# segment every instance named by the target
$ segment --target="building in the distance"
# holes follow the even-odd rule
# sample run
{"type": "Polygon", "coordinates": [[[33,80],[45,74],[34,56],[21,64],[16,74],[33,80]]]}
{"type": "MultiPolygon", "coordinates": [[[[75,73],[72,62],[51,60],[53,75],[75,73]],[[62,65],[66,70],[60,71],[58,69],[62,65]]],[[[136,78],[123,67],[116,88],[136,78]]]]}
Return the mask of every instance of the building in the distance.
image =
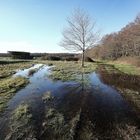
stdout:
{"type": "Polygon", "coordinates": [[[8,52],[13,59],[32,59],[32,57],[29,52],[25,52],[13,51],[8,51],[8,52]]]}

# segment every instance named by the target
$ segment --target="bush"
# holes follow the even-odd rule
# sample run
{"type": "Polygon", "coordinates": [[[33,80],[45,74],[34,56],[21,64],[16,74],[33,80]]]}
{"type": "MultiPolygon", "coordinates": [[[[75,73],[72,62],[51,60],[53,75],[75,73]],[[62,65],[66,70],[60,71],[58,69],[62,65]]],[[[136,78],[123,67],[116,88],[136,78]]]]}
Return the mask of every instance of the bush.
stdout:
{"type": "Polygon", "coordinates": [[[47,60],[52,60],[52,61],[56,60],[57,61],[61,60],[61,57],[55,56],[49,56],[47,60]]]}
{"type": "Polygon", "coordinates": [[[78,61],[80,59],[77,57],[63,57],[62,60],[69,61],[78,61]]]}
{"type": "Polygon", "coordinates": [[[43,56],[42,55],[41,60],[48,60],[57,61],[61,60],[61,57],[55,56],[43,56]]]}
{"type": "Polygon", "coordinates": [[[48,66],[53,66],[53,63],[48,63],[48,66]]]}

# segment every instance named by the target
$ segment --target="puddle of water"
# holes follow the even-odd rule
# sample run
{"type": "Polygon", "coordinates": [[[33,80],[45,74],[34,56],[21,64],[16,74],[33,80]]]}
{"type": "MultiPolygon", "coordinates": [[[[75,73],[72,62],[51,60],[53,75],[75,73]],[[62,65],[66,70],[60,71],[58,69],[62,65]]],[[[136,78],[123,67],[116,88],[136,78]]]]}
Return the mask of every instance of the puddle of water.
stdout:
{"type": "MultiPolygon", "coordinates": [[[[44,113],[44,109],[47,105],[42,102],[42,97],[45,92],[50,91],[54,97],[53,104],[55,109],[62,114],[67,122],[72,119],[79,110],[81,110],[79,123],[77,128],[75,134],[76,139],[80,139],[78,135],[81,135],[82,128],[88,125],[88,121],[89,122],[94,125],[91,132],[96,132],[96,135],[103,137],[107,136],[111,137],[114,125],[122,123],[129,123],[131,122],[137,125],[137,121],[139,121],[135,113],[131,108],[128,103],[124,100],[120,93],[112,87],[103,83],[101,80],[100,74],[95,72],[89,75],[90,86],[85,86],[84,79],[82,79],[80,83],[73,82],[69,82],[53,81],[47,77],[51,72],[49,66],[39,64],[29,69],[23,70],[18,71],[14,76],[24,76],[29,78],[30,82],[25,88],[21,90],[9,101],[8,106],[3,118],[10,118],[10,112],[16,108],[20,104],[23,102],[28,103],[32,106],[32,112],[36,121],[36,125],[39,126],[42,121],[44,113]],[[40,68],[35,74],[29,77],[27,72],[33,68],[40,68]]],[[[1,119],[0,124],[3,124],[2,122],[5,122],[3,127],[0,125],[0,134],[3,139],[4,135],[1,132],[3,132],[2,129],[5,130],[6,126],[6,120],[1,119]]]]}
{"type": "Polygon", "coordinates": [[[114,67],[109,66],[100,66],[98,71],[100,74],[100,78],[102,81],[103,82],[109,85],[111,85],[119,88],[130,89],[136,91],[138,91],[140,94],[140,76],[133,75],[129,75],[127,74],[121,73],[113,68],[114,67]],[[106,70],[105,72],[105,67],[107,68],[110,67],[111,71],[114,71],[110,73],[109,71],[109,74],[106,70]]]}
{"type": "Polygon", "coordinates": [[[9,106],[8,109],[12,110],[20,103],[25,101],[26,102],[36,101],[38,99],[36,98],[41,98],[44,93],[48,91],[52,91],[52,92],[58,89],[59,86],[63,84],[62,83],[61,81],[54,82],[50,79],[47,77],[50,73],[51,72],[50,69],[52,67],[45,65],[39,64],[32,67],[29,69],[18,71],[14,76],[19,76],[28,77],[30,82],[26,87],[18,92],[17,93],[9,103],[8,106],[9,106]],[[30,76],[28,76],[28,71],[35,68],[39,68],[39,69],[34,75],[30,76]]]}
{"type": "Polygon", "coordinates": [[[118,123],[124,122],[128,120],[132,120],[131,121],[135,118],[135,119],[137,118],[135,113],[134,113],[132,109],[128,103],[121,95],[116,89],[110,86],[105,84],[99,79],[100,75],[93,73],[91,77],[91,80],[93,84],[93,100],[94,102],[92,103],[93,109],[93,115],[94,119],[96,118],[95,122],[98,122],[97,125],[100,124],[99,127],[103,125],[107,127],[109,122],[118,123]],[[107,125],[104,125],[105,124],[107,125]]]}

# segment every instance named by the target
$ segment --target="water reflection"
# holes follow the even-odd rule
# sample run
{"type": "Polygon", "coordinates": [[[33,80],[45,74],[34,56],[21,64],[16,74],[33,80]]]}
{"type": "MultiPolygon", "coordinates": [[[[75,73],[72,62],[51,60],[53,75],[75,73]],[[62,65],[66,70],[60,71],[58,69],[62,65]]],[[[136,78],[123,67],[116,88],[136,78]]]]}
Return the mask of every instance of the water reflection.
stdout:
{"type": "Polygon", "coordinates": [[[105,68],[106,67],[101,65],[98,70],[98,73],[100,73],[100,77],[103,82],[109,85],[110,85],[121,88],[130,89],[136,91],[138,91],[140,94],[140,76],[132,75],[128,75],[123,73],[117,72],[108,73],[105,69],[105,68]]]}
{"type": "Polygon", "coordinates": [[[63,95],[61,101],[57,106],[57,110],[59,110],[64,115],[67,120],[71,120],[79,110],[81,110],[80,115],[80,119],[77,127],[78,127],[76,131],[76,138],[79,139],[87,137],[83,137],[83,134],[87,133],[87,135],[91,134],[96,136],[93,138],[100,138],[107,139],[109,138],[116,139],[117,133],[117,126],[122,127],[119,125],[124,125],[128,124],[136,126],[139,124],[139,120],[134,112],[129,105],[116,90],[108,85],[104,84],[100,79],[100,74],[94,73],[92,73],[89,77],[90,83],[90,87],[88,87],[85,83],[84,74],[81,75],[81,79],[80,88],[78,84],[69,88],[63,87],[63,91],[67,90],[67,93],[63,95]]]}
{"type": "MultiPolygon", "coordinates": [[[[126,131],[125,125],[128,125],[132,127],[135,126],[135,128],[139,127],[139,120],[137,116],[128,103],[115,88],[111,87],[107,82],[103,82],[104,74],[95,72],[91,74],[82,74],[77,76],[79,80],[66,82],[58,81],[53,81],[46,76],[50,71],[48,66],[43,66],[40,70],[35,73],[30,79],[30,84],[26,87],[17,93],[14,97],[10,102],[5,116],[10,117],[8,112],[13,110],[23,101],[29,104],[32,108],[32,113],[35,123],[35,130],[37,134],[37,139],[63,139],[74,139],[78,140],[103,139],[119,139],[125,137],[122,135],[118,135],[119,131],[126,131]],[[53,95],[53,100],[49,100],[48,102],[43,103],[42,97],[46,91],[50,91],[52,97],[53,95]]],[[[1,132],[7,129],[0,130],[0,134],[4,136],[1,132]]],[[[6,130],[5,135],[9,132],[6,130]]],[[[135,136],[136,132],[133,132],[135,136]]]]}

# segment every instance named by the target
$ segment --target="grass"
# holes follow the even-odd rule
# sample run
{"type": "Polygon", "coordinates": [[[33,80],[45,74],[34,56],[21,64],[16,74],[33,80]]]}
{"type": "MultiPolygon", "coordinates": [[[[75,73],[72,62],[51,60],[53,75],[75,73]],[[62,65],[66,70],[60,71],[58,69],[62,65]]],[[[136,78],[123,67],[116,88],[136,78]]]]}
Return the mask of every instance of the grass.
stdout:
{"type": "Polygon", "coordinates": [[[122,62],[120,61],[113,61],[101,60],[99,61],[98,62],[98,63],[107,65],[111,65],[115,68],[121,72],[122,72],[129,75],[138,75],[139,77],[140,73],[140,67],[138,66],[137,66],[130,64],[123,63],[123,60],[122,62]]]}
{"type": "Polygon", "coordinates": [[[16,91],[20,89],[28,83],[28,80],[26,78],[20,77],[16,77],[14,78],[8,78],[0,81],[0,114],[3,110],[4,112],[5,107],[7,106],[7,102],[11,99],[16,92],[16,91]]]}
{"type": "Polygon", "coordinates": [[[13,120],[17,120],[21,119],[25,117],[29,119],[32,117],[30,113],[29,112],[29,105],[27,104],[21,104],[14,110],[12,118],[13,120]]]}
{"type": "Polygon", "coordinates": [[[121,64],[114,64],[114,67],[124,73],[131,75],[140,75],[140,67],[132,66],[133,65],[121,64]]]}
{"type": "MultiPolygon", "coordinates": [[[[56,67],[52,67],[52,71],[50,75],[50,78],[54,79],[52,80],[71,81],[75,81],[79,80],[79,77],[76,75],[80,75],[84,73],[88,74],[95,71],[97,68],[99,63],[100,64],[111,64],[109,65],[114,67],[115,68],[109,67],[105,67],[107,71],[108,71],[111,73],[116,71],[117,72],[122,71],[120,72],[126,73],[130,75],[140,75],[140,68],[130,65],[114,63],[115,62],[107,62],[107,61],[95,63],[87,62],[85,62],[85,66],[83,69],[81,66],[81,62],[63,61],[38,61],[34,60],[30,62],[20,62],[9,64],[1,64],[0,67],[0,108],[0,112],[4,110],[9,99],[11,99],[16,92],[18,90],[22,87],[26,85],[28,82],[28,80],[24,78],[21,77],[17,78],[13,78],[9,77],[18,69],[21,69],[28,68],[32,66],[32,64],[40,63],[49,65],[50,66],[54,66],[56,67]]],[[[47,94],[43,96],[47,96],[48,97],[43,97],[44,99],[42,100],[48,100],[49,98],[49,94],[47,94]]],[[[32,74],[37,71],[33,69],[32,71],[32,68],[30,72],[29,70],[29,74],[32,74]]]]}
{"type": "Polygon", "coordinates": [[[16,63],[9,61],[9,62],[8,64],[8,60],[6,64],[5,63],[0,65],[0,113],[3,112],[7,105],[7,103],[15,94],[18,90],[25,86],[28,82],[28,80],[22,77],[10,77],[19,69],[23,69],[28,68],[32,66],[33,62],[23,62],[15,61],[16,63]]]}
{"type": "Polygon", "coordinates": [[[68,81],[72,81],[77,79],[77,75],[84,73],[86,73],[87,74],[95,71],[97,67],[97,64],[95,63],[86,62],[85,65],[85,66],[86,67],[82,68],[80,63],[76,62],[68,62],[61,61],[57,62],[51,62],[56,66],[52,68],[52,72],[50,76],[50,78],[52,78],[54,80],[68,81]]]}
{"type": "Polygon", "coordinates": [[[60,136],[63,137],[64,129],[64,125],[65,127],[64,122],[64,116],[60,113],[55,110],[56,109],[50,108],[46,110],[46,114],[44,122],[42,124],[42,129],[43,127],[42,131],[42,135],[45,135],[42,137],[46,136],[44,137],[48,137],[48,139],[58,139],[60,136]],[[46,133],[49,132],[51,133],[46,133]]]}
{"type": "Polygon", "coordinates": [[[101,74],[105,83],[109,85],[115,86],[116,89],[123,95],[125,99],[129,101],[134,108],[140,110],[140,90],[139,85],[140,77],[138,72],[136,72],[136,69],[129,65],[123,65],[122,67],[122,64],[117,64],[117,67],[114,67],[116,66],[109,64],[111,65],[103,65],[103,67],[98,70],[102,70],[102,74],[101,74]]]}
{"type": "Polygon", "coordinates": [[[137,108],[136,109],[140,110],[140,93],[137,91],[132,90],[128,89],[122,89],[118,88],[118,90],[122,93],[126,100],[127,100],[133,105],[137,108]]]}
{"type": "MultiPolygon", "coordinates": [[[[16,91],[23,87],[24,86],[28,83],[28,80],[22,77],[18,77],[14,78],[10,77],[14,71],[18,68],[24,68],[29,66],[33,63],[42,63],[47,64],[50,66],[54,65],[55,67],[52,68],[52,72],[50,76],[52,79],[65,81],[74,80],[82,77],[78,77],[76,76],[84,73],[88,74],[95,71],[97,69],[98,65],[99,64],[94,63],[90,63],[86,62],[84,68],[82,68],[80,63],[76,62],[52,61],[41,61],[39,62],[35,61],[31,61],[33,62],[24,65],[24,63],[11,64],[3,65],[3,68],[0,64],[0,68],[4,71],[5,71],[5,76],[1,78],[0,83],[0,113],[4,110],[6,106],[8,101],[15,95],[16,91]]],[[[41,131],[42,137],[46,137],[49,139],[57,139],[66,140],[64,139],[70,140],[74,139],[77,132],[78,123],[81,121],[81,110],[76,113],[74,117],[68,120],[64,120],[66,119],[64,115],[58,110],[54,108],[53,107],[52,103],[50,108],[49,105],[47,105],[44,112],[45,116],[41,123],[42,127],[41,131]]],[[[34,129],[32,123],[33,117],[31,113],[31,109],[28,104],[25,104],[25,103],[20,105],[14,110],[10,119],[10,129],[9,133],[6,138],[7,140],[14,139],[23,139],[26,135],[26,138],[34,139],[35,137],[34,129]]],[[[130,69],[131,65],[126,68],[127,66],[126,65],[118,64],[113,64],[109,65],[114,67],[105,66],[105,70],[111,73],[113,73],[117,69],[125,73],[132,74],[130,75],[134,74],[134,72],[134,70],[130,69]]],[[[81,139],[94,139],[93,137],[94,133],[91,128],[92,127],[91,122],[87,122],[87,123],[81,131],[80,136],[81,139]]],[[[126,96],[130,96],[130,98],[138,103],[140,101],[138,92],[132,93],[130,92],[132,91],[124,90],[127,92],[126,96]],[[132,98],[131,95],[135,95],[132,98]]],[[[48,91],[42,96],[42,100],[45,102],[50,101],[48,102],[54,101],[51,99],[55,98],[50,94],[52,93],[48,91]]],[[[85,77],[85,82],[87,82],[86,79],[85,77]]],[[[35,71],[31,72],[33,74],[34,72],[35,71]]],[[[138,72],[135,73],[136,75],[138,72]]],[[[4,74],[3,72],[2,77],[4,74]]],[[[134,69],[136,69],[135,66],[134,69]]]]}
{"type": "Polygon", "coordinates": [[[53,99],[55,97],[52,96],[50,91],[49,91],[45,93],[44,94],[42,98],[43,101],[46,102],[53,99]]]}
{"type": "Polygon", "coordinates": [[[43,129],[42,134],[43,134],[42,137],[47,137],[49,139],[66,140],[73,140],[75,135],[77,126],[80,119],[81,110],[77,112],[75,116],[72,119],[67,122],[66,122],[64,117],[63,114],[62,114],[55,109],[53,108],[48,108],[45,113],[46,113],[45,118],[45,119],[42,124],[43,129]],[[47,133],[48,132],[50,133],[47,133]]]}
{"type": "Polygon", "coordinates": [[[140,136],[139,131],[139,127],[138,129],[135,125],[129,124],[125,124],[121,123],[123,124],[117,124],[116,126],[116,130],[118,133],[119,134],[116,138],[116,139],[131,140],[139,140],[140,136]]]}
{"type": "Polygon", "coordinates": [[[15,73],[17,69],[23,69],[28,68],[32,66],[32,62],[23,62],[21,63],[6,64],[1,64],[0,67],[0,79],[9,77],[10,76],[15,73]]]}
{"type": "Polygon", "coordinates": [[[22,103],[24,104],[21,104],[14,110],[10,119],[10,130],[7,136],[6,135],[6,140],[17,139],[22,139],[27,138],[28,140],[28,138],[32,139],[36,138],[34,137],[35,135],[33,129],[32,123],[31,119],[32,121],[32,115],[30,111],[30,108],[28,104],[22,103]]]}

